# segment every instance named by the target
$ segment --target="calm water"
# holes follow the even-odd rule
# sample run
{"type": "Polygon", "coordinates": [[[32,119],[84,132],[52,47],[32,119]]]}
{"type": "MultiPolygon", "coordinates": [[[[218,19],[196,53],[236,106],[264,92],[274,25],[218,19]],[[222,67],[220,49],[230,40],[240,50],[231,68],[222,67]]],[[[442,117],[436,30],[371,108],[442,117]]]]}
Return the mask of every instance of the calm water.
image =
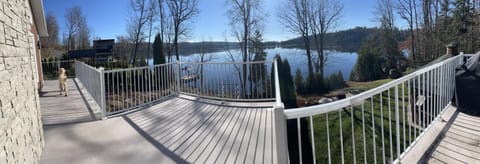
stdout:
{"type": "MultiPolygon", "coordinates": [[[[346,52],[330,51],[326,65],[325,72],[325,76],[329,76],[333,73],[337,73],[338,71],[342,71],[344,79],[349,79],[350,73],[354,66],[357,59],[357,53],[353,52],[353,53],[346,52]]],[[[292,75],[295,75],[297,69],[300,69],[305,78],[305,76],[307,73],[307,58],[305,54],[305,50],[301,49],[273,48],[275,49],[266,49],[267,55],[267,60],[273,60],[276,54],[278,54],[284,59],[288,59],[290,65],[292,70],[291,71],[292,75]]],[[[235,61],[241,61],[241,56],[239,50],[230,50],[230,53],[226,51],[222,52],[208,53],[204,56],[205,61],[212,62],[232,62],[231,53],[235,61]]],[[[186,56],[180,56],[180,60],[183,62],[200,62],[200,54],[193,54],[186,56]]],[[[149,59],[149,64],[153,64],[153,61],[149,59]]],[[[313,50],[312,53],[317,54],[313,50]]]]}

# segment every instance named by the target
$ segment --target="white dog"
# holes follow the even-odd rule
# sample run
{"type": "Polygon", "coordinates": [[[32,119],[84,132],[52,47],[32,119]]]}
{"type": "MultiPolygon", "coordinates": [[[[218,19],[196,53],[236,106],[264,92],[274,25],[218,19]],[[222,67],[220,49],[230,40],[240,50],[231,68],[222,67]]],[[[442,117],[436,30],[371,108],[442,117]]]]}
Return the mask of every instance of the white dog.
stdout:
{"type": "Polygon", "coordinates": [[[64,68],[60,68],[59,70],[59,74],[58,76],[59,84],[60,94],[61,96],[63,91],[64,92],[66,97],[67,95],[67,77],[65,73],[65,69],[64,68]]]}

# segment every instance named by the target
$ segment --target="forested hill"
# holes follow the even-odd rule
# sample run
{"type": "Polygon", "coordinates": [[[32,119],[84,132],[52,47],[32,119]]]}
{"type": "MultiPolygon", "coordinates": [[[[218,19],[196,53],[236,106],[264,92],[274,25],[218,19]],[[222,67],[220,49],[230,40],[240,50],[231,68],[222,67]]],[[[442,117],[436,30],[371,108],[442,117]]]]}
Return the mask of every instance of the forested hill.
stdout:
{"type": "MultiPolygon", "coordinates": [[[[339,51],[346,52],[357,52],[363,41],[370,35],[378,35],[380,29],[376,28],[356,27],[356,28],[335,32],[326,34],[326,39],[325,45],[326,49],[339,51]]],[[[183,42],[179,43],[179,48],[180,54],[187,55],[191,54],[198,53],[202,50],[206,53],[217,52],[224,51],[230,49],[238,49],[240,45],[236,42],[224,42],[220,41],[218,42],[183,42]]],[[[268,48],[280,47],[285,48],[304,48],[303,40],[300,36],[296,38],[281,42],[275,42],[273,41],[264,43],[265,47],[268,48]]],[[[396,29],[396,37],[399,43],[405,40],[405,37],[408,33],[405,31],[396,29]]],[[[312,47],[310,48],[315,49],[313,36],[311,36],[310,39],[312,47]]]]}
{"type": "MultiPolygon", "coordinates": [[[[355,28],[326,34],[326,39],[325,45],[326,49],[341,51],[346,52],[356,52],[359,48],[363,40],[368,36],[379,30],[376,28],[357,27],[355,28]]],[[[303,39],[300,37],[281,42],[281,46],[285,48],[303,48],[303,39]]],[[[313,35],[310,40],[313,48],[315,48],[314,44],[313,35]]]]}

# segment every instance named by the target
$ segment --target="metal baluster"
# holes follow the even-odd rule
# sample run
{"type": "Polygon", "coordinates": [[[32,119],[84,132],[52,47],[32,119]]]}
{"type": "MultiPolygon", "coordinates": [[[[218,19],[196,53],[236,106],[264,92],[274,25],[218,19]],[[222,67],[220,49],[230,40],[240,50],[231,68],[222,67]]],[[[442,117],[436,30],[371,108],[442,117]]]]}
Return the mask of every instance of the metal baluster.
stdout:
{"type": "Polygon", "coordinates": [[[153,68],[149,66],[146,68],[149,79],[148,80],[149,97],[149,98],[148,102],[152,102],[152,70],[149,68],[153,68]]]}
{"type": "Polygon", "coordinates": [[[372,134],[373,148],[374,154],[373,152],[374,158],[374,163],[377,163],[376,150],[376,142],[375,138],[376,140],[375,125],[375,118],[374,113],[375,115],[374,109],[374,105],[373,100],[375,96],[373,96],[370,98],[371,104],[371,111],[372,127],[372,134]]]}
{"type": "Polygon", "coordinates": [[[423,114],[423,118],[422,123],[423,121],[422,131],[424,131],[427,125],[427,107],[426,109],[427,103],[426,105],[427,101],[427,97],[428,99],[426,92],[426,82],[427,84],[426,77],[426,73],[423,73],[422,80],[423,80],[422,87],[423,96],[425,97],[424,102],[423,106],[422,104],[423,114]]]}
{"type": "Polygon", "coordinates": [[[111,110],[110,103],[109,104],[110,96],[110,73],[107,72],[105,73],[107,78],[106,79],[106,85],[105,83],[106,91],[106,110],[108,114],[111,110]]]}
{"type": "Polygon", "coordinates": [[[389,125],[389,141],[390,147],[389,145],[390,151],[390,158],[391,156],[390,160],[392,160],[389,162],[393,163],[393,153],[392,138],[392,134],[391,117],[391,111],[390,94],[390,89],[392,88],[389,88],[387,93],[388,95],[388,109],[389,125]]]}
{"type": "Polygon", "coordinates": [[[367,159],[366,143],[365,128],[365,119],[364,112],[365,114],[364,108],[364,104],[363,101],[361,105],[362,119],[362,131],[363,145],[363,149],[364,161],[366,164],[368,160],[367,159]]]}
{"type": "Polygon", "coordinates": [[[425,87],[426,85],[425,91],[426,101],[425,99],[426,105],[425,104],[426,109],[426,115],[427,113],[425,128],[430,124],[431,112],[431,106],[430,87],[431,84],[430,71],[426,71],[428,72],[425,72],[426,78],[425,87]]]}
{"type": "Polygon", "coordinates": [[[122,71],[120,72],[121,76],[121,93],[122,91],[121,96],[122,94],[121,100],[123,109],[128,109],[125,105],[126,100],[125,93],[124,78],[124,71],[122,71]]]}
{"type": "Polygon", "coordinates": [[[344,154],[343,148],[344,150],[343,143],[343,134],[342,125],[343,127],[342,120],[342,111],[344,109],[342,109],[340,110],[339,111],[339,122],[340,126],[339,124],[340,130],[339,128],[340,132],[340,139],[339,137],[340,141],[341,149],[341,154],[342,164],[344,164],[345,163],[344,154]]]}
{"type": "Polygon", "coordinates": [[[407,87],[408,85],[408,101],[407,114],[410,119],[411,120],[407,120],[408,125],[409,129],[409,145],[411,145],[413,141],[412,140],[412,132],[411,123],[413,120],[412,121],[413,115],[413,114],[412,112],[409,116],[408,113],[410,113],[412,111],[411,106],[412,105],[411,102],[411,95],[412,97],[411,90],[411,83],[410,81],[414,82],[412,80],[408,80],[407,87]]]}
{"type": "Polygon", "coordinates": [[[413,88],[412,86],[413,92],[413,108],[414,108],[413,112],[412,116],[413,114],[414,130],[414,138],[418,137],[417,136],[418,126],[420,123],[419,124],[419,119],[416,117],[419,117],[419,112],[417,115],[418,108],[416,104],[417,100],[417,94],[419,94],[419,76],[417,76],[416,81],[414,78],[413,83],[413,88]],[[415,87],[416,85],[416,89],[415,87]]]}
{"type": "Polygon", "coordinates": [[[301,134],[301,129],[300,118],[297,118],[297,137],[299,138],[297,138],[299,150],[299,162],[302,163],[303,163],[302,160],[303,162],[302,157],[302,149],[301,134]]]}
{"type": "Polygon", "coordinates": [[[316,151],[315,147],[314,132],[313,116],[310,116],[310,126],[311,142],[312,152],[313,160],[314,164],[318,163],[316,161],[316,151]]]}
{"type": "Polygon", "coordinates": [[[403,150],[406,150],[406,134],[405,130],[406,130],[405,124],[407,120],[406,121],[405,112],[405,85],[403,84],[405,84],[403,81],[402,86],[402,116],[403,114],[402,118],[403,132],[403,150]]]}
{"type": "Polygon", "coordinates": [[[354,125],[354,112],[353,107],[354,106],[350,105],[351,117],[352,134],[351,132],[352,136],[352,149],[353,159],[353,163],[356,164],[356,158],[355,143],[355,132],[354,128],[355,130],[354,125]]]}
{"type": "Polygon", "coordinates": [[[445,66],[443,65],[439,67],[441,68],[440,71],[440,77],[441,81],[440,82],[440,86],[442,87],[442,91],[441,91],[440,95],[442,95],[442,99],[440,100],[442,104],[442,108],[443,107],[445,108],[447,105],[445,103],[445,77],[443,76],[445,72],[445,66]]]}
{"type": "Polygon", "coordinates": [[[385,153],[385,146],[384,139],[385,141],[384,132],[384,121],[383,116],[384,118],[383,109],[383,94],[382,96],[383,91],[381,92],[380,93],[380,111],[381,115],[380,113],[381,119],[380,117],[381,122],[381,126],[382,142],[382,162],[385,163],[386,161],[385,156],[386,158],[385,153]]]}
{"type": "Polygon", "coordinates": [[[331,164],[331,152],[329,132],[329,122],[328,113],[329,112],[325,113],[326,117],[326,124],[327,134],[327,138],[328,154],[328,160],[329,164],[331,164]]]}
{"type": "Polygon", "coordinates": [[[401,153],[400,150],[400,131],[400,123],[399,125],[400,120],[399,108],[399,96],[398,85],[396,85],[395,88],[394,93],[395,91],[395,114],[396,132],[396,139],[397,157],[395,158],[399,158],[401,153]]]}

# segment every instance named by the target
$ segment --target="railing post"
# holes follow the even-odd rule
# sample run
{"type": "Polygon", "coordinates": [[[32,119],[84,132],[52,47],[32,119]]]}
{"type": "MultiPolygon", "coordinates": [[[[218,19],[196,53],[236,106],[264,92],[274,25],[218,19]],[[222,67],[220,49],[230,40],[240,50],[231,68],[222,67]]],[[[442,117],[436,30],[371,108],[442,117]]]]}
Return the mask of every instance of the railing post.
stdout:
{"type": "Polygon", "coordinates": [[[181,80],[180,74],[181,76],[180,72],[181,70],[180,66],[181,68],[179,61],[176,61],[177,70],[176,73],[176,83],[177,89],[176,87],[177,97],[180,93],[180,78],[181,80]]]}
{"type": "Polygon", "coordinates": [[[279,80],[278,69],[277,58],[274,58],[273,67],[274,65],[274,76],[275,92],[275,98],[276,102],[275,106],[283,106],[283,104],[281,100],[281,94],[279,80]]]}
{"type": "Polygon", "coordinates": [[[401,154],[400,149],[400,126],[399,121],[400,123],[399,112],[399,99],[398,86],[399,85],[395,86],[395,91],[394,89],[395,95],[395,114],[396,132],[396,143],[397,155],[397,159],[399,159],[401,154]]]}
{"type": "Polygon", "coordinates": [[[274,62],[274,71],[275,91],[276,101],[273,108],[274,112],[275,130],[276,143],[277,149],[276,148],[277,158],[277,163],[289,163],[288,158],[288,150],[286,122],[287,121],[284,112],[284,105],[281,101],[281,94],[280,89],[278,71],[277,60],[275,57],[274,62]]]}
{"type": "Polygon", "coordinates": [[[277,150],[276,148],[277,163],[289,163],[288,160],[288,151],[286,122],[286,118],[284,114],[284,108],[283,103],[281,106],[277,106],[277,103],[273,109],[274,111],[275,135],[276,139],[276,144],[277,150]]]}
{"type": "Polygon", "coordinates": [[[106,119],[106,96],[105,87],[105,83],[104,68],[102,67],[99,68],[100,78],[100,88],[101,104],[100,106],[102,114],[102,119],[106,119]]]}

